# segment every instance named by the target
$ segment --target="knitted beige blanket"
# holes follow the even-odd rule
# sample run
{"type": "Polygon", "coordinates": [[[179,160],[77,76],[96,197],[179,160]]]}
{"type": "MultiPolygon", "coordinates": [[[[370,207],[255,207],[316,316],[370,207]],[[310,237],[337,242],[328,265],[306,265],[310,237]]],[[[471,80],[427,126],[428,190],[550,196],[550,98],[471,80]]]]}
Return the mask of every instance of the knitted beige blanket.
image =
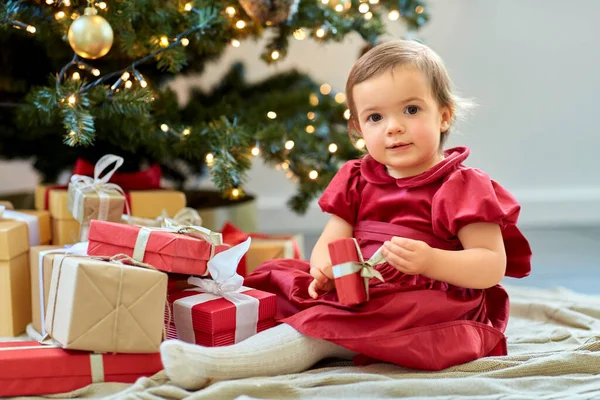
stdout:
{"type": "Polygon", "coordinates": [[[333,367],[313,369],[303,373],[273,377],[261,377],[229,381],[213,382],[203,389],[195,392],[188,392],[171,384],[162,372],[151,378],[142,378],[132,385],[104,383],[92,385],[68,394],[48,396],[47,398],[87,398],[156,400],[161,399],[347,399],[414,398],[457,399],[537,399],[600,399],[600,296],[586,296],[562,289],[545,290],[507,287],[511,298],[511,318],[507,332],[509,343],[509,356],[486,358],[438,372],[418,372],[387,364],[377,364],[366,367],[333,367]]]}

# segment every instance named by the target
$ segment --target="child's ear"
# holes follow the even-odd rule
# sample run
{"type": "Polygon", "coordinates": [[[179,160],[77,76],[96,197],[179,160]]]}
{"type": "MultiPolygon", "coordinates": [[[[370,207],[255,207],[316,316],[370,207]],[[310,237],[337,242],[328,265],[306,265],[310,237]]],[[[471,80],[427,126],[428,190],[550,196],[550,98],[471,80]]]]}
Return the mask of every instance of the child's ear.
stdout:
{"type": "Polygon", "coordinates": [[[449,128],[453,118],[454,112],[452,107],[444,107],[441,110],[440,132],[446,132],[449,128]]]}

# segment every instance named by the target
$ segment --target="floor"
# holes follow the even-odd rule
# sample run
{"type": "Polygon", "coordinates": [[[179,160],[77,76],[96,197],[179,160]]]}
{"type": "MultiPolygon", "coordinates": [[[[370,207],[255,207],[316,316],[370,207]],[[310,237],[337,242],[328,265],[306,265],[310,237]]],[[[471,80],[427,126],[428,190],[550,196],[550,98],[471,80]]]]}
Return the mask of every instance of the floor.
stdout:
{"type": "MultiPolygon", "coordinates": [[[[550,228],[522,229],[529,241],[533,252],[531,276],[523,279],[505,278],[505,284],[545,288],[564,287],[581,293],[592,294],[600,294],[600,227],[575,227],[571,228],[550,228]]],[[[319,236],[312,235],[305,235],[305,253],[308,257],[319,236]]]]}

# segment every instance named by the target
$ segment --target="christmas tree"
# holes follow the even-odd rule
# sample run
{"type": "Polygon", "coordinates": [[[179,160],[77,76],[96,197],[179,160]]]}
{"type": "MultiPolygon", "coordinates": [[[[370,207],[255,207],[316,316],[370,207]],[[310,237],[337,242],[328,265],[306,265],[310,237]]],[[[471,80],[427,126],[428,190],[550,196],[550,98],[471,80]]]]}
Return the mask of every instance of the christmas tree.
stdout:
{"type": "Polygon", "coordinates": [[[44,181],[53,183],[61,171],[70,168],[78,157],[94,163],[103,155],[109,153],[121,155],[127,161],[120,171],[134,171],[149,163],[158,163],[165,175],[181,186],[189,175],[210,173],[214,184],[230,198],[243,197],[244,177],[256,155],[270,165],[284,167],[299,189],[289,202],[290,209],[302,213],[326,186],[342,162],[358,156],[365,145],[350,140],[347,134],[345,96],[296,71],[276,74],[262,82],[250,83],[245,80],[243,65],[232,65],[218,85],[207,91],[195,90],[186,106],[178,103],[175,94],[165,85],[178,74],[201,74],[206,62],[218,58],[227,46],[239,46],[242,40],[263,37],[270,38],[260,57],[267,63],[276,63],[286,56],[290,40],[340,41],[354,31],[365,40],[366,46],[374,45],[383,32],[386,18],[404,23],[409,31],[419,30],[429,19],[425,3],[419,0],[230,0],[16,0],[6,0],[0,6],[0,158],[32,158],[44,181]]]}

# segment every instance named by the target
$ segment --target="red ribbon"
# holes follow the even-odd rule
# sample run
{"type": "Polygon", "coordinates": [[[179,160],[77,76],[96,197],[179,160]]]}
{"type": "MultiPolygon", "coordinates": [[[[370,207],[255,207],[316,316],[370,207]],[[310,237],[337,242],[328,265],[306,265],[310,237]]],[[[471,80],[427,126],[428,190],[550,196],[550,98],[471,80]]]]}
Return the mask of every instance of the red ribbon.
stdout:
{"type": "MultiPolygon", "coordinates": [[[[249,237],[256,239],[267,239],[286,240],[290,240],[292,243],[294,254],[294,259],[301,259],[301,252],[298,243],[294,240],[292,236],[286,235],[273,235],[258,233],[249,233],[245,232],[229,222],[226,222],[221,230],[224,243],[234,246],[244,241],[249,237]]],[[[246,256],[244,256],[240,262],[237,271],[238,274],[245,277],[247,273],[246,256]]]]}
{"type": "MultiPolygon", "coordinates": [[[[115,172],[109,181],[111,183],[118,184],[124,191],[135,190],[150,190],[159,188],[162,174],[161,167],[157,164],[153,164],[147,170],[131,173],[119,172],[115,172]]],[[[73,176],[74,174],[94,177],[94,165],[80,158],[76,160],[76,161],[73,171],[73,176]]]]}

